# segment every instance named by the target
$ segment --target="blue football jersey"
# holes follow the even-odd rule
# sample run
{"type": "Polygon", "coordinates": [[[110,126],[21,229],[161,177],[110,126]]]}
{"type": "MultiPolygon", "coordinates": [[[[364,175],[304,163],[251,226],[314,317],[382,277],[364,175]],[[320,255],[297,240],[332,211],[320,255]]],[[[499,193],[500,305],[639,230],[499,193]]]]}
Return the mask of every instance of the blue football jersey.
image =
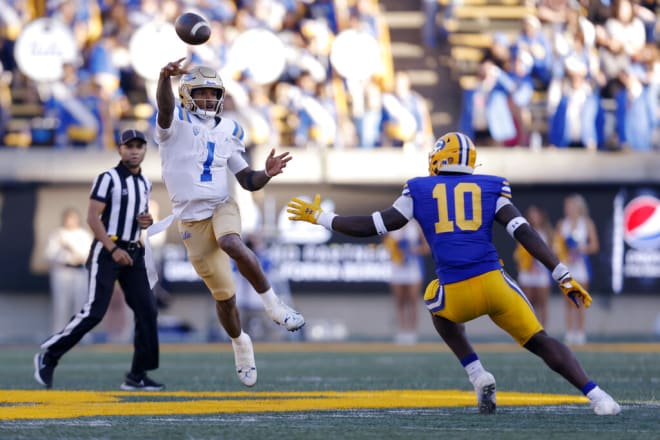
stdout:
{"type": "Polygon", "coordinates": [[[499,257],[492,242],[492,227],[496,212],[497,201],[500,197],[511,198],[510,184],[504,178],[486,175],[449,174],[414,178],[407,182],[402,194],[413,198],[413,217],[419,222],[432,253],[438,278],[442,284],[457,282],[494,270],[501,268],[499,257]]]}

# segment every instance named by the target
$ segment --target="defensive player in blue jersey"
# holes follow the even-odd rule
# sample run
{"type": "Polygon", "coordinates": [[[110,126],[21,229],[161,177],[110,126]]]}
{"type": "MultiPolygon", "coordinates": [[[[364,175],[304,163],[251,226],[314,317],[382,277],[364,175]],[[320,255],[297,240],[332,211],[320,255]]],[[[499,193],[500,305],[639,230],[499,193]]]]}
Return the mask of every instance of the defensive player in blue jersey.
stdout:
{"type": "Polygon", "coordinates": [[[388,208],[370,215],[342,216],[321,210],[319,194],[311,203],[294,197],[287,205],[291,220],[306,221],[352,236],[371,236],[400,228],[414,217],[421,226],[434,258],[437,278],[427,286],[424,299],[437,331],[463,365],[476,392],[480,413],[493,413],[496,408],[495,377],[484,368],[466,336],[464,323],[486,314],[522,346],[542,358],[549,367],[561,375],[588,397],[595,413],[599,415],[617,415],[621,408],[614,399],[589,378],[569,348],[546,333],[522,291],[503,269],[492,241],[492,226],[495,221],[504,226],[510,235],[549,269],[564,294],[572,300],[576,307],[589,307],[592,300],[588,292],[574,280],[566,267],[529,224],[512,202],[510,184],[502,177],[473,174],[477,150],[465,134],[452,132],[438,138],[429,155],[429,176],[413,178],[407,182],[400,197],[388,208]]]}

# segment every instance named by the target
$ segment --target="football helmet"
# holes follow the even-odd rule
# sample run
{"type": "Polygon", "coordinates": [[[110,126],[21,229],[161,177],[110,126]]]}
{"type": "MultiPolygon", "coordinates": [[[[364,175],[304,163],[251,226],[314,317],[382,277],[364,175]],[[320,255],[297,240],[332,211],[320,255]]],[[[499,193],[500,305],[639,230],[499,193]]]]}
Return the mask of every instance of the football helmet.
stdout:
{"type": "Polygon", "coordinates": [[[432,150],[429,154],[429,175],[437,175],[443,172],[456,172],[473,174],[476,158],[476,149],[472,141],[465,134],[457,132],[450,132],[437,139],[432,150]]]}
{"type": "Polygon", "coordinates": [[[217,72],[213,68],[202,66],[198,66],[193,68],[187,73],[182,76],[179,87],[179,93],[182,105],[185,109],[194,113],[204,118],[211,118],[222,112],[225,90],[222,80],[217,72]],[[194,90],[199,88],[211,88],[216,90],[216,101],[213,110],[208,110],[205,105],[201,109],[192,96],[194,90]]]}

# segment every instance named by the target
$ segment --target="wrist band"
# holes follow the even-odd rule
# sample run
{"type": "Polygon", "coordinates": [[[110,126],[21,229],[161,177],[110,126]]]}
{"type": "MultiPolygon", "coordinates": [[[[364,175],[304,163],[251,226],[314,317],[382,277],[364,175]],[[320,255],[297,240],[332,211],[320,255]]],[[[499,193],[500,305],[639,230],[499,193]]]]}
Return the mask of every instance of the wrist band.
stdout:
{"type": "Polygon", "coordinates": [[[119,246],[116,245],[110,252],[110,255],[112,255],[115,251],[119,249],[119,246]]]}
{"type": "Polygon", "coordinates": [[[265,167],[263,171],[266,177],[271,178],[272,176],[268,174],[267,170],[265,167]]]}
{"type": "Polygon", "coordinates": [[[333,219],[337,216],[335,213],[331,212],[321,212],[317,220],[317,224],[324,226],[325,228],[329,230],[333,230],[332,227],[332,223],[333,219]]]}
{"type": "Polygon", "coordinates": [[[567,266],[562,263],[560,263],[553,269],[552,274],[552,276],[555,281],[559,283],[560,282],[565,278],[571,276],[567,266]]]}
{"type": "Polygon", "coordinates": [[[383,235],[387,233],[388,231],[385,225],[381,214],[380,211],[377,211],[372,213],[372,218],[376,231],[378,235],[383,235]]]}

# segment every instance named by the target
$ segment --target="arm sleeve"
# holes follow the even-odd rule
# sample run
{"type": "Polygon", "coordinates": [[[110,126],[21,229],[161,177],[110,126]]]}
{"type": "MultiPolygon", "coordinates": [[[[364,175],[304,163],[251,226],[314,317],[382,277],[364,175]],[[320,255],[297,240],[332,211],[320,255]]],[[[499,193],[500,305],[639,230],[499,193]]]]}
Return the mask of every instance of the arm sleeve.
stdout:
{"type": "Polygon", "coordinates": [[[403,188],[401,196],[393,203],[392,207],[396,209],[402,215],[408,220],[412,219],[414,215],[414,204],[407,182],[403,188]]]}
{"type": "Polygon", "coordinates": [[[172,122],[168,128],[164,128],[160,127],[158,123],[155,124],[154,136],[154,140],[160,145],[162,142],[167,140],[173,136],[177,132],[174,128],[177,123],[180,119],[180,112],[182,112],[182,109],[178,102],[177,102],[174,109],[172,122]]]}
{"type": "Polygon", "coordinates": [[[394,202],[392,206],[403,215],[406,219],[411,220],[413,217],[413,201],[411,197],[402,195],[394,202]]]}
{"type": "Polygon", "coordinates": [[[110,174],[106,172],[97,177],[93,183],[90,198],[102,202],[107,203],[108,200],[111,193],[112,181],[110,174]]]}
{"type": "Polygon", "coordinates": [[[249,167],[249,165],[245,158],[244,159],[243,153],[245,150],[245,145],[237,138],[233,137],[229,139],[232,144],[232,153],[228,160],[228,167],[234,175],[235,174],[244,169],[249,167]]]}

